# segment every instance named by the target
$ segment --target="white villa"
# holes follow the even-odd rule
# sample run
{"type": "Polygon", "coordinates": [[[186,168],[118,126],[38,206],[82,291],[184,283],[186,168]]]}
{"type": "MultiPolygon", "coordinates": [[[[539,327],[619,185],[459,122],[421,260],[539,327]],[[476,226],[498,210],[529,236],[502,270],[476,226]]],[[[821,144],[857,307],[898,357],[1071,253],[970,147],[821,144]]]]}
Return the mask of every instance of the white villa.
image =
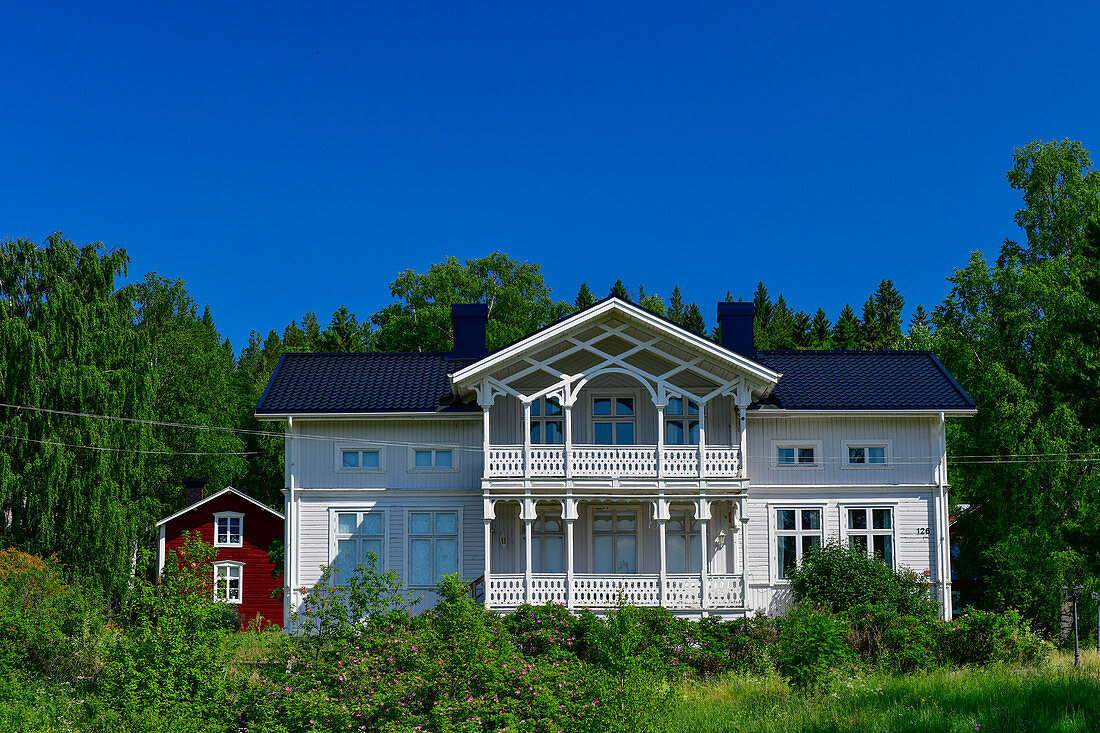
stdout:
{"type": "Polygon", "coordinates": [[[628,302],[610,297],[489,355],[485,345],[487,305],[452,305],[455,349],[448,353],[285,354],[257,407],[257,417],[285,424],[286,619],[328,564],[348,573],[372,550],[412,588],[426,592],[443,574],[458,571],[481,590],[486,607],[506,612],[524,603],[556,602],[575,608],[607,609],[622,596],[629,604],[660,605],[686,616],[780,613],[789,599],[788,572],[808,550],[836,538],[924,576],[948,619],[951,613],[945,419],[975,414],[974,403],[930,352],[755,351],[752,343],[752,303],[719,303],[720,344],[695,334],[628,302]]]}

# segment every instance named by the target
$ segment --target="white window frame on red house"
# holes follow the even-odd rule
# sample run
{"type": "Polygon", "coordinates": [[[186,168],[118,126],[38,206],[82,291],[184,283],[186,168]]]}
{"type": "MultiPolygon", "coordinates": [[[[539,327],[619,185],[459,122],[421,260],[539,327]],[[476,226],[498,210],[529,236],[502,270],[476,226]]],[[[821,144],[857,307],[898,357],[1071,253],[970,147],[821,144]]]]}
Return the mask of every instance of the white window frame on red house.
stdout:
{"type": "Polygon", "coordinates": [[[244,523],[244,514],[239,512],[225,511],[214,513],[214,546],[219,547],[238,548],[243,547],[244,523]],[[231,520],[236,519],[238,524],[237,542],[232,542],[230,538],[232,537],[231,520]],[[221,532],[219,526],[222,519],[227,520],[226,541],[221,541],[221,532]]]}
{"type": "Polygon", "coordinates": [[[222,561],[213,563],[213,597],[215,602],[224,602],[236,605],[242,604],[244,595],[244,563],[233,561],[222,561]],[[220,597],[219,590],[219,573],[221,569],[236,571],[236,579],[228,571],[224,577],[226,582],[225,597],[220,597]],[[238,595],[235,601],[230,595],[231,581],[237,580],[238,595]]]}

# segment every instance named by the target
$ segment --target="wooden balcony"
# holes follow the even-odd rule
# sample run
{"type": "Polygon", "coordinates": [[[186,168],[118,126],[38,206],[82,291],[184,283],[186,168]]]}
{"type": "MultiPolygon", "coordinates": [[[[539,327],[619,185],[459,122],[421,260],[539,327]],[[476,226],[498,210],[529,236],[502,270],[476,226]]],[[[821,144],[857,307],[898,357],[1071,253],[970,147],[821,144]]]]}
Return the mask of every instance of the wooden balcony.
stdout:
{"type": "Polygon", "coordinates": [[[663,585],[659,574],[622,574],[616,575],[574,574],[570,583],[567,574],[531,574],[530,595],[527,591],[525,573],[492,574],[488,580],[485,596],[486,608],[507,610],[528,602],[534,604],[557,603],[573,608],[607,609],[615,607],[621,600],[625,605],[644,606],[660,606],[675,610],[706,610],[739,609],[744,606],[742,575],[721,574],[708,575],[706,579],[706,597],[701,592],[701,578],[699,574],[667,574],[663,585]]]}
{"type": "Polygon", "coordinates": [[[615,446],[597,445],[549,446],[495,445],[489,447],[485,457],[485,479],[543,478],[662,479],[737,479],[743,477],[740,447],[732,446],[710,446],[703,448],[696,446],[615,446]]]}

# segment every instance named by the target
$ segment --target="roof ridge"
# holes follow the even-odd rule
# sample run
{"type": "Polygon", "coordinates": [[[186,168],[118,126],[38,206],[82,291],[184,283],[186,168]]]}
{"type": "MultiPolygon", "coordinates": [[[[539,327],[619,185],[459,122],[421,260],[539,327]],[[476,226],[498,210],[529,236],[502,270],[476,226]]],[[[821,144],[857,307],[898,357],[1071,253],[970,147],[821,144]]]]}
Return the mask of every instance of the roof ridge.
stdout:
{"type": "Polygon", "coordinates": [[[933,352],[929,350],[909,350],[887,349],[851,350],[835,349],[760,349],[757,354],[776,354],[837,355],[912,355],[916,354],[934,356],[933,352]]]}

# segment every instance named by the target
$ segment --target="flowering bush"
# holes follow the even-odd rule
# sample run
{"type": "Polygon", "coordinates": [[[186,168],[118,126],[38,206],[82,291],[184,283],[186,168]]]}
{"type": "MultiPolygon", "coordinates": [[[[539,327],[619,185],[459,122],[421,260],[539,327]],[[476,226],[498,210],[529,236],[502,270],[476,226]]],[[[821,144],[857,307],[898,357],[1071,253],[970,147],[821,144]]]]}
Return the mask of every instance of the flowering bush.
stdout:
{"type": "Polygon", "coordinates": [[[958,665],[1000,662],[1027,664],[1036,664],[1045,659],[1053,649],[1052,645],[1034,634],[1015,609],[997,613],[967,609],[965,613],[949,622],[942,622],[939,626],[938,642],[945,659],[958,665]]]}

